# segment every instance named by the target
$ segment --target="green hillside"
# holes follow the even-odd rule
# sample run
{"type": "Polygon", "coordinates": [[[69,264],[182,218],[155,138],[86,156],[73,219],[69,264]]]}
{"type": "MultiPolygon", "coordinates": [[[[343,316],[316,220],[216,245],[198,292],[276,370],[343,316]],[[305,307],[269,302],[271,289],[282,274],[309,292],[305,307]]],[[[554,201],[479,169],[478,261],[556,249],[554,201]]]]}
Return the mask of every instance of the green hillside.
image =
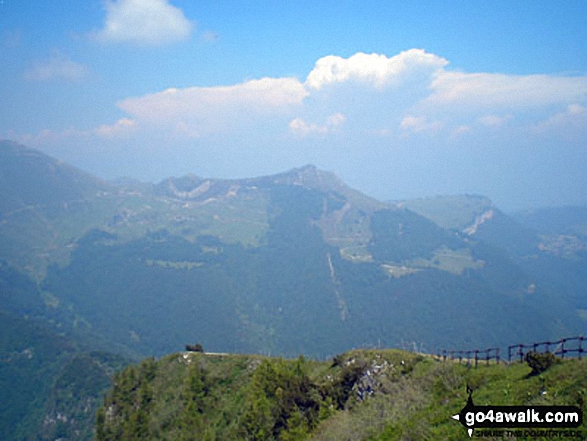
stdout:
{"type": "Polygon", "coordinates": [[[545,285],[528,293],[534,280],[503,253],[492,247],[468,243],[409,211],[399,210],[377,211],[372,218],[372,238],[367,248],[372,260],[366,262],[345,259],[336,247],[328,245],[316,223],[328,194],[299,187],[275,187],[270,190],[270,208],[273,212],[264,244],[256,247],[226,243],[214,236],[199,236],[194,242],[164,230],[151,233],[140,239],[122,242],[110,233],[94,231],[77,242],[68,266],[50,268],[41,288],[73,309],[93,331],[103,335],[114,343],[126,346],[146,355],[164,355],[194,338],[216,351],[269,353],[291,356],[301,353],[321,358],[356,347],[383,345],[394,347],[416,344],[430,350],[437,348],[505,345],[512,341],[554,338],[580,332],[581,323],[570,300],[557,296],[555,290],[545,285]],[[401,235],[396,234],[400,224],[405,225],[401,235]]]}
{"type": "Polygon", "coordinates": [[[413,211],[431,220],[443,228],[458,230],[463,230],[475,223],[476,218],[489,211],[493,208],[493,204],[491,200],[485,197],[477,195],[453,195],[451,196],[439,196],[432,198],[424,198],[401,201],[400,204],[413,211]]]}
{"type": "Polygon", "coordinates": [[[92,413],[113,370],[131,358],[166,355],[194,340],[217,352],[268,354],[293,358],[300,354],[322,360],[355,348],[394,347],[428,351],[505,346],[512,342],[553,339],[583,333],[587,314],[584,286],[587,282],[586,241],[581,229],[587,222],[583,210],[577,208],[513,217],[503,213],[485,197],[464,195],[390,203],[375,200],[345,185],[335,174],[308,165],[271,176],[233,180],[208,178],[189,175],[154,184],[123,180],[108,183],[32,149],[9,142],[0,142],[0,315],[5,316],[1,352],[10,363],[0,366],[0,379],[17,405],[0,407],[0,433],[12,437],[90,436],[92,413]]]}
{"type": "Polygon", "coordinates": [[[585,317],[582,284],[587,274],[580,260],[562,260],[552,254],[541,236],[499,211],[485,198],[477,196],[442,197],[395,204],[379,202],[348,187],[333,174],[308,166],[271,176],[236,180],[208,179],[190,175],[150,185],[126,181],[106,184],[33,150],[3,142],[1,152],[13,164],[2,179],[19,194],[33,175],[43,176],[48,205],[31,198],[25,211],[5,211],[0,226],[0,258],[36,279],[50,318],[68,329],[86,329],[112,344],[147,355],[164,355],[195,337],[216,350],[324,357],[356,347],[384,345],[394,347],[417,345],[432,350],[445,347],[503,345],[515,340],[554,338],[581,332],[585,317]],[[81,182],[76,198],[71,195],[73,182],[81,182]]]}
{"type": "Polygon", "coordinates": [[[101,337],[76,327],[72,313],[54,304],[49,306],[39,291],[35,282],[26,275],[16,270],[5,262],[0,261],[0,387],[2,391],[0,403],[0,439],[8,441],[17,440],[92,439],[94,415],[103,394],[110,385],[110,379],[114,372],[129,363],[128,350],[105,343],[101,337]]]}
{"type": "MultiPolygon", "coordinates": [[[[254,356],[220,354],[176,353],[155,361],[149,358],[120,372],[97,415],[97,440],[137,439],[210,440],[248,439],[253,440],[468,440],[465,429],[450,417],[463,409],[467,399],[467,386],[472,387],[475,405],[576,405],[585,412],[584,396],[587,391],[587,359],[560,362],[538,375],[530,375],[531,369],[526,363],[480,365],[476,368],[451,362],[437,361],[430,357],[397,350],[359,350],[345,353],[323,363],[300,358],[291,360],[254,356]]],[[[506,439],[529,439],[523,437],[506,439]]]]}
{"type": "Polygon", "coordinates": [[[110,379],[114,372],[127,364],[130,360],[119,355],[93,350],[77,341],[63,335],[39,320],[25,319],[0,311],[0,387],[2,394],[0,405],[0,439],[8,441],[17,440],[91,439],[93,435],[93,424],[95,412],[100,403],[100,398],[110,385],[110,379]]]}
{"type": "Polygon", "coordinates": [[[4,213],[19,210],[25,210],[29,207],[41,205],[47,207],[70,203],[94,196],[101,191],[105,191],[110,187],[106,183],[88,174],[35,150],[30,149],[9,141],[0,141],[0,212],[4,213]]]}

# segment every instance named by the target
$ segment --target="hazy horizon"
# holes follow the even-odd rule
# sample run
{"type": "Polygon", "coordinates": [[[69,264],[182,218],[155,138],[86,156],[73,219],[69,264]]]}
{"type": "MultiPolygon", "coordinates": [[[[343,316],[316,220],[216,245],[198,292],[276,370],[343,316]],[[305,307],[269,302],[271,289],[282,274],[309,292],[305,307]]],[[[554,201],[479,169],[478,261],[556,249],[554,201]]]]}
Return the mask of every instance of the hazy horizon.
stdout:
{"type": "Polygon", "coordinates": [[[151,182],[192,173],[202,177],[241,178],[273,174],[310,164],[335,173],[348,185],[380,200],[398,200],[450,194],[478,194],[489,197],[499,207],[508,211],[543,207],[587,204],[587,27],[585,2],[462,2],[394,4],[390,2],[248,2],[133,0],[75,2],[68,0],[53,4],[7,1],[0,6],[0,101],[0,139],[10,139],[63,160],[104,179],[128,177],[151,182]]]}

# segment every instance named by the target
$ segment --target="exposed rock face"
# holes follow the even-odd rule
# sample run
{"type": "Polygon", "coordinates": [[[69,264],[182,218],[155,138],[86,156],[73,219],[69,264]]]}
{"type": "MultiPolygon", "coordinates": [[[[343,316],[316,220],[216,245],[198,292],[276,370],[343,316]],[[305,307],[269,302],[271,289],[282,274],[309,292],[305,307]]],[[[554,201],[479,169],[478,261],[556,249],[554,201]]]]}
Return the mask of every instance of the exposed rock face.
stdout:
{"type": "Polygon", "coordinates": [[[494,212],[493,208],[489,210],[476,217],[475,221],[472,225],[464,229],[464,233],[470,236],[476,233],[480,225],[481,225],[490,220],[494,218],[494,212]]]}

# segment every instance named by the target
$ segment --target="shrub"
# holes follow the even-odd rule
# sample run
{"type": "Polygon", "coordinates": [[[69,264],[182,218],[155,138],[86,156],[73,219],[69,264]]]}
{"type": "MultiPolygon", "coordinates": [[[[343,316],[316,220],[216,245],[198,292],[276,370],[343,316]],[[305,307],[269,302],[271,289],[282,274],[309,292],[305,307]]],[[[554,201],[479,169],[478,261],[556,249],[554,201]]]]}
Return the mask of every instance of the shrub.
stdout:
{"type": "Polygon", "coordinates": [[[203,346],[200,344],[198,343],[194,345],[186,344],[185,349],[186,347],[186,351],[194,352],[198,352],[203,353],[204,351],[203,346]]]}
{"type": "Polygon", "coordinates": [[[528,352],[525,356],[525,360],[528,365],[532,370],[531,375],[536,375],[540,374],[545,371],[554,364],[555,364],[557,360],[554,354],[548,353],[528,352]]]}

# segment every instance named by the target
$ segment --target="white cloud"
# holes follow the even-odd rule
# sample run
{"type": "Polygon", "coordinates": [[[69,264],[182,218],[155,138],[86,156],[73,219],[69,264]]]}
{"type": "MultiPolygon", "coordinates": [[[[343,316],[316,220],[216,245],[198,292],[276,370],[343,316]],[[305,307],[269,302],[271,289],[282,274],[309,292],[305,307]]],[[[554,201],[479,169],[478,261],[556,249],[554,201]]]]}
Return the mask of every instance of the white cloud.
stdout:
{"type": "Polygon", "coordinates": [[[73,61],[68,57],[55,50],[48,60],[39,61],[35,61],[32,67],[26,70],[24,74],[25,79],[33,81],[48,81],[58,79],[73,81],[78,81],[87,75],[88,71],[87,67],[80,63],[73,61]]]}
{"type": "Polygon", "coordinates": [[[463,135],[464,135],[471,132],[471,127],[467,125],[461,125],[459,126],[454,128],[451,132],[450,136],[452,139],[456,139],[463,135]]]}
{"type": "Polygon", "coordinates": [[[8,138],[13,139],[24,145],[35,147],[46,145],[53,145],[58,144],[68,139],[84,139],[86,132],[81,132],[74,129],[68,129],[60,131],[56,131],[48,129],[44,129],[35,134],[29,133],[20,134],[15,132],[9,132],[8,138]]]}
{"type": "Polygon", "coordinates": [[[302,137],[308,136],[310,134],[319,134],[323,135],[328,133],[328,127],[324,125],[320,126],[314,123],[309,123],[305,122],[302,118],[296,118],[289,123],[290,131],[295,134],[302,137]]]}
{"type": "Polygon", "coordinates": [[[328,57],[317,60],[315,69],[300,78],[264,78],[219,86],[169,89],[123,99],[113,111],[121,116],[78,130],[38,130],[32,135],[7,134],[12,138],[68,160],[76,157],[78,166],[90,165],[105,176],[139,173],[146,179],[160,179],[166,175],[189,172],[226,177],[255,176],[309,163],[337,171],[350,183],[381,199],[412,197],[423,191],[436,193],[475,192],[506,197],[519,191],[517,200],[529,205],[547,193],[556,201],[564,194],[587,194],[577,182],[585,182],[587,125],[587,76],[520,75],[456,72],[440,57],[417,49],[394,56],[358,54],[348,58],[328,57]],[[560,182],[566,183],[563,191],[551,191],[560,182]]]}
{"type": "Polygon", "coordinates": [[[482,126],[503,130],[512,130],[537,118],[546,119],[545,112],[566,102],[582,103],[571,99],[581,95],[587,86],[587,77],[559,77],[543,75],[516,76],[500,74],[448,72],[448,60],[420,49],[412,49],[391,57],[383,55],[358,53],[346,59],[333,56],[320,58],[303,84],[298,78],[262,78],[226,86],[174,88],[152,94],[124,99],[117,106],[145,130],[156,127],[160,133],[166,132],[175,137],[195,138],[216,133],[245,133],[249,136],[267,136],[288,131],[297,138],[313,135],[324,136],[335,131],[343,123],[349,126],[349,133],[362,133],[368,136],[394,135],[401,139],[417,133],[432,132],[449,140],[482,126]],[[333,83],[339,85],[334,89],[326,88],[333,83]]]}
{"type": "Polygon", "coordinates": [[[87,130],[80,130],[73,128],[57,131],[46,129],[42,130],[36,134],[28,133],[24,134],[10,133],[9,138],[14,139],[23,144],[33,146],[40,146],[46,144],[57,144],[67,140],[86,141],[92,138],[102,140],[127,139],[136,132],[138,128],[136,122],[127,118],[123,118],[110,125],[106,124],[87,130]]]}
{"type": "Polygon", "coordinates": [[[417,71],[433,72],[447,65],[449,61],[420,49],[410,49],[388,59],[385,55],[358,53],[346,59],[332,55],[321,58],[316,62],[314,67],[307,77],[306,84],[309,88],[319,90],[328,84],[345,82],[349,80],[359,80],[370,84],[378,88],[395,83],[417,71]]]}
{"type": "Polygon", "coordinates": [[[440,129],[445,125],[439,121],[435,121],[429,122],[426,117],[418,117],[410,115],[404,117],[400,123],[400,128],[408,132],[416,133],[426,131],[435,131],[440,129]]]}
{"type": "Polygon", "coordinates": [[[567,107],[567,111],[566,113],[570,115],[578,115],[585,116],[587,113],[587,108],[579,104],[572,104],[567,107]]]}
{"type": "Polygon", "coordinates": [[[509,120],[513,117],[511,114],[503,116],[496,115],[490,114],[491,115],[486,115],[479,118],[477,120],[479,123],[487,127],[493,128],[497,128],[502,126],[509,120]]]}
{"type": "Polygon", "coordinates": [[[539,75],[512,75],[485,73],[470,73],[441,71],[433,80],[430,85],[432,93],[426,101],[428,106],[460,105],[475,108],[504,108],[523,109],[541,107],[575,101],[587,97],[587,76],[574,77],[539,75]]]}
{"type": "Polygon", "coordinates": [[[91,130],[41,133],[35,139],[44,140],[62,136],[84,136],[102,140],[125,140],[131,138],[154,143],[154,139],[165,140],[166,146],[186,145],[186,139],[204,138],[235,149],[256,145],[272,145],[277,151],[284,142],[295,142],[306,137],[325,137],[344,128],[346,142],[387,143],[418,142],[420,137],[431,133],[437,146],[473,137],[463,135],[474,132],[476,145],[484,144],[484,136],[507,136],[511,138],[525,134],[551,133],[574,139],[587,131],[587,76],[510,75],[483,73],[450,72],[446,59],[419,49],[413,49],[394,56],[357,54],[346,59],[333,56],[320,58],[304,82],[292,77],[254,79],[231,85],[204,87],[171,88],[160,92],[125,99],[116,103],[126,116],[113,124],[100,126],[91,130]]]}
{"type": "Polygon", "coordinates": [[[177,130],[194,134],[219,131],[237,126],[240,121],[255,118],[268,118],[288,111],[300,105],[308,93],[300,82],[294,78],[264,78],[257,80],[252,80],[232,86],[202,87],[193,87],[182,89],[169,89],[162,92],[124,100],[118,103],[119,108],[136,118],[154,124],[172,125],[177,130]]]}
{"type": "Polygon", "coordinates": [[[301,118],[294,118],[289,124],[290,131],[295,135],[299,137],[305,137],[311,135],[325,135],[337,131],[346,121],[346,117],[341,113],[336,113],[328,117],[324,125],[320,125],[313,123],[307,123],[301,118]]]}
{"type": "Polygon", "coordinates": [[[554,132],[558,134],[564,134],[565,138],[584,137],[587,133],[587,107],[576,103],[568,105],[566,109],[553,115],[547,119],[536,124],[533,128],[534,132],[541,134],[548,132],[554,132]]]}
{"type": "Polygon", "coordinates": [[[91,133],[104,138],[123,137],[128,136],[133,133],[136,128],[136,122],[127,118],[122,118],[112,125],[102,125],[92,130],[91,133]]]}
{"type": "Polygon", "coordinates": [[[167,0],[122,0],[114,1],[109,0],[105,3],[106,13],[106,19],[103,29],[94,34],[98,40],[108,43],[130,43],[138,45],[162,45],[187,39],[192,32],[193,24],[186,18],[181,9],[169,4],[167,0]]]}

